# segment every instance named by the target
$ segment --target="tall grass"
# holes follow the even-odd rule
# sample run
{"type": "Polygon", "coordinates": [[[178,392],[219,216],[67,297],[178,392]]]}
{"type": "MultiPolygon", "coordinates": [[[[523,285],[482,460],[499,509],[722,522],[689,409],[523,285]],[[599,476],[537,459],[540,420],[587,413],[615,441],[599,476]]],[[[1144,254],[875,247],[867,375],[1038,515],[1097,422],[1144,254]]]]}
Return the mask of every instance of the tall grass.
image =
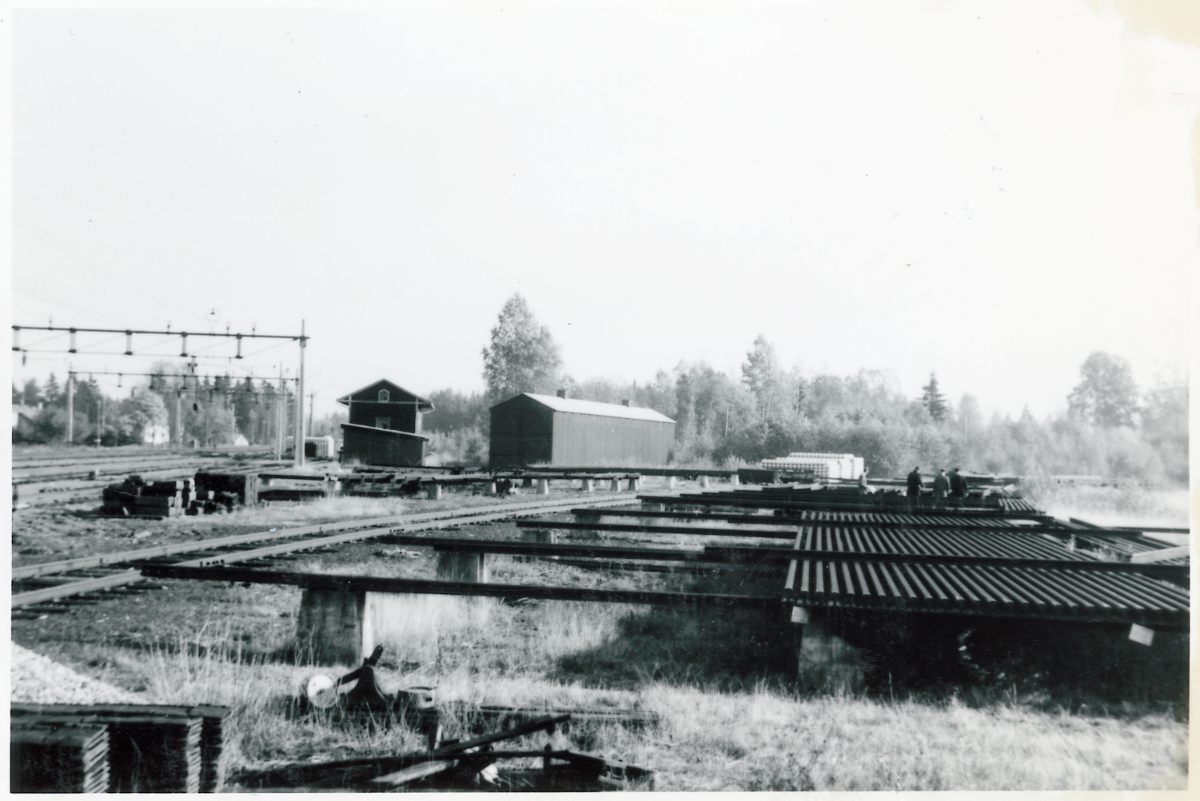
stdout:
{"type": "MultiPolygon", "coordinates": [[[[855,692],[815,690],[764,677],[761,665],[722,665],[738,647],[735,630],[714,628],[703,620],[689,631],[684,616],[636,607],[548,602],[529,607],[494,604],[483,619],[469,606],[448,606],[423,617],[416,605],[380,606],[389,613],[388,646],[378,677],[385,690],[434,685],[439,703],[456,703],[450,735],[474,724],[471,709],[490,703],[535,708],[607,707],[638,710],[656,715],[659,723],[638,730],[610,725],[578,725],[554,738],[555,746],[588,749],[656,770],[658,789],[695,790],[1180,789],[1186,783],[1186,725],[1165,715],[1130,713],[1113,717],[1045,711],[1015,695],[973,700],[870,697],[855,692]],[[622,675],[621,662],[653,664],[655,642],[669,670],[622,675]],[[715,686],[711,678],[721,670],[734,671],[744,679],[715,686]]],[[[155,647],[116,650],[113,658],[145,684],[148,700],[165,703],[217,703],[233,707],[228,742],[232,766],[243,767],[420,750],[421,734],[402,726],[376,728],[340,723],[327,715],[299,716],[293,703],[303,679],[314,672],[338,673],[340,668],[317,667],[250,649],[231,623],[211,623],[155,647]]],[[[527,742],[539,748],[545,737],[527,742]]]]}

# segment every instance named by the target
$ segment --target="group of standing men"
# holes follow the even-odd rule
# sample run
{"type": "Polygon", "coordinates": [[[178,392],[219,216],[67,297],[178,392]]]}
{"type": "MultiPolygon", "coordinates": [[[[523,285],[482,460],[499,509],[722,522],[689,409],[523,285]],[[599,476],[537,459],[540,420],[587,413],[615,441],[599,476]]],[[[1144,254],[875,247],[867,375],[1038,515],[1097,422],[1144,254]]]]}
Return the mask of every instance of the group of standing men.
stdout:
{"type": "MultiPolygon", "coordinates": [[[[948,476],[944,468],[940,468],[933,481],[933,508],[942,511],[945,507],[945,499],[949,497],[953,508],[961,508],[962,499],[966,497],[968,490],[966,479],[959,473],[959,467],[954,467],[948,476]]],[[[919,511],[921,491],[924,486],[919,467],[914,467],[913,471],[907,475],[907,494],[911,511],[915,514],[919,511]]]]}

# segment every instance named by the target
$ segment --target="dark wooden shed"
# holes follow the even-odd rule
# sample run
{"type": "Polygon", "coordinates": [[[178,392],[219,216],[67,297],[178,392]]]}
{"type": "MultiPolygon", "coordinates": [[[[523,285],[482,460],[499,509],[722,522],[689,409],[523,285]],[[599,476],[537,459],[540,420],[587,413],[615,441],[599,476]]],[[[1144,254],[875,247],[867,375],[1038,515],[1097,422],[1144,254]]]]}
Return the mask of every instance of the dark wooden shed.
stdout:
{"type": "Polygon", "coordinates": [[[539,464],[567,466],[655,466],[667,464],[674,442],[675,421],[651,409],[529,393],[525,393],[491,406],[490,463],[493,468],[539,464]]]}
{"type": "Polygon", "coordinates": [[[342,460],[382,466],[418,466],[423,464],[425,443],[428,438],[422,434],[422,415],[434,409],[431,402],[387,380],[380,380],[337,400],[349,408],[349,422],[342,425],[342,460]]]}

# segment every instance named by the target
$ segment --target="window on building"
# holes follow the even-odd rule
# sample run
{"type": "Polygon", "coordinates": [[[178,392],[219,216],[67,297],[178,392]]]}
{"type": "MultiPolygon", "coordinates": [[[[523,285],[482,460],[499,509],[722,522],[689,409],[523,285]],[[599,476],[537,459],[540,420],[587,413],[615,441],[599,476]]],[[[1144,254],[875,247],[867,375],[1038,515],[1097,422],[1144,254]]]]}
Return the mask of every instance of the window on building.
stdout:
{"type": "Polygon", "coordinates": [[[390,429],[390,417],[375,417],[375,428],[390,429]]]}
{"type": "Polygon", "coordinates": [[[385,389],[381,389],[378,393],[378,401],[383,403],[390,402],[390,394],[389,390],[385,389]]]}

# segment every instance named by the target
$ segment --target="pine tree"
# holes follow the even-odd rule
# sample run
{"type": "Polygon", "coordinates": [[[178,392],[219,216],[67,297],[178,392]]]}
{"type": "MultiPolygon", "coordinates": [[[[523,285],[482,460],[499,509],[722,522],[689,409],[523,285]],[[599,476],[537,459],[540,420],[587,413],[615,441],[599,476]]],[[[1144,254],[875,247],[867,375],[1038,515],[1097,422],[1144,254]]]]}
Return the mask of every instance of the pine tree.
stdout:
{"type": "Polygon", "coordinates": [[[947,408],[944,397],[940,391],[935,371],[931,371],[929,383],[922,387],[922,393],[921,403],[935,421],[940,422],[946,417],[947,408]]]}
{"type": "Polygon", "coordinates": [[[62,391],[55,375],[51,372],[42,390],[42,397],[47,407],[58,405],[62,397],[62,391]]]}

